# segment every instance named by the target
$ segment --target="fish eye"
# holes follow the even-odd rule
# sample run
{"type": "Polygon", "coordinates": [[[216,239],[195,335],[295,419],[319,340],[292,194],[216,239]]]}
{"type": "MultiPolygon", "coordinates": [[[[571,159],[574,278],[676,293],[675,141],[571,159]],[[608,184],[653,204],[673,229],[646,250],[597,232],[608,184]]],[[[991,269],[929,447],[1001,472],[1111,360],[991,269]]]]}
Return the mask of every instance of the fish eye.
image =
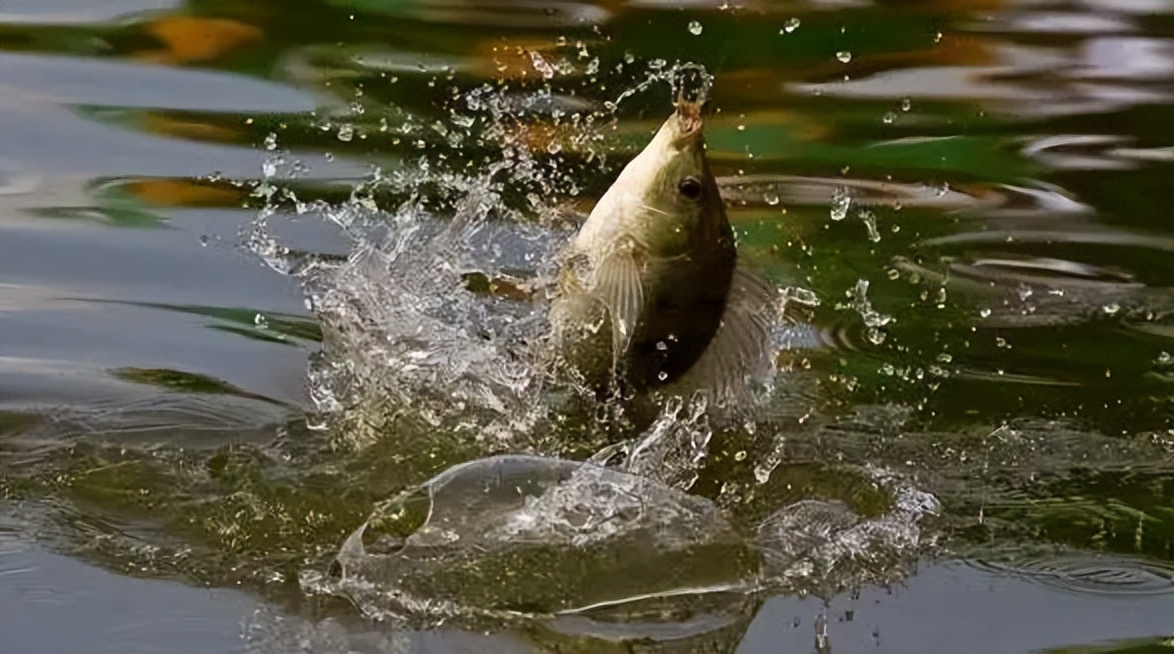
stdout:
{"type": "Polygon", "coordinates": [[[682,195],[690,199],[695,200],[700,198],[702,191],[702,184],[698,178],[690,176],[682,179],[678,185],[678,189],[682,195]]]}

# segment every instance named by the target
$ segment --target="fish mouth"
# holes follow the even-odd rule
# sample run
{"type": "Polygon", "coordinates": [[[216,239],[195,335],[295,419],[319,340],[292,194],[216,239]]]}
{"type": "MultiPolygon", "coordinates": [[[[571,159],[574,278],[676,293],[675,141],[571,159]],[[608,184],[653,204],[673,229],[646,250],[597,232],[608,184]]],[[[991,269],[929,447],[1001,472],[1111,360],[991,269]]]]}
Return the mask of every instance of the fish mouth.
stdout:
{"type": "Polygon", "coordinates": [[[702,133],[703,121],[701,113],[702,107],[702,102],[686,99],[682,96],[679,96],[676,103],[676,112],[679,128],[676,140],[680,143],[698,140],[702,133]]]}

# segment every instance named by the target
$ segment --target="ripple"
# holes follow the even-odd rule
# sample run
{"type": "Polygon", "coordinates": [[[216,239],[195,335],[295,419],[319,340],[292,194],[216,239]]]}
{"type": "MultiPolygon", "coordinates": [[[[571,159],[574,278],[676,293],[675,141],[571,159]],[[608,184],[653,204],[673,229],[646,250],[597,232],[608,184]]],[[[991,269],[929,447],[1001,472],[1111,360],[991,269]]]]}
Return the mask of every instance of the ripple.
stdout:
{"type": "Polygon", "coordinates": [[[75,0],[6,0],[0,13],[0,24],[72,25],[91,24],[102,24],[121,17],[146,11],[163,10],[180,5],[180,0],[105,0],[101,2],[79,2],[75,0]]]}
{"type": "Polygon", "coordinates": [[[1107,595],[1153,595],[1174,594],[1174,564],[1167,562],[1157,562],[1128,557],[1081,552],[1074,552],[1050,556],[1031,557],[1015,561],[1001,561],[993,559],[980,559],[969,562],[977,568],[1011,575],[1073,592],[1107,595]]]}
{"type": "Polygon", "coordinates": [[[980,212],[984,215],[1009,216],[1039,215],[1061,213],[1092,213],[1092,208],[1073,199],[1060,188],[1042,183],[1026,186],[1006,184],[973,184],[960,188],[920,183],[908,183],[862,179],[828,178],[781,175],[748,175],[719,178],[722,195],[728,204],[743,207],[771,207],[781,202],[792,205],[822,206],[831,204],[838,193],[848,192],[853,205],[903,207],[951,211],[980,212]]]}
{"type": "Polygon", "coordinates": [[[20,90],[52,97],[61,104],[168,109],[214,112],[252,112],[283,113],[312,111],[318,104],[310,93],[285,85],[229,73],[169,68],[140,64],[57,55],[52,56],[5,53],[0,55],[0,80],[20,90]]]}

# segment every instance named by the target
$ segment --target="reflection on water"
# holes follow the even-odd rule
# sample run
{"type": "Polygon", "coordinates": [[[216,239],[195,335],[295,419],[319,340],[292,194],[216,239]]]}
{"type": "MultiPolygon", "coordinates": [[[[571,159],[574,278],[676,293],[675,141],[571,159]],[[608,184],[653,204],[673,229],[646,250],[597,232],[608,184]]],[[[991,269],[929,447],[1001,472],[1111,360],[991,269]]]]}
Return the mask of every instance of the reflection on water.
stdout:
{"type": "MultiPolygon", "coordinates": [[[[679,649],[769,651],[764,642],[805,648],[1042,649],[1129,638],[1168,638],[1174,555],[1174,297],[1169,220],[1174,17],[1168,1],[984,2],[607,3],[314,0],[293,11],[278,2],[14,2],[0,11],[0,456],[5,542],[46,547],[123,574],[245,588],[266,603],[244,632],[251,649],[385,651],[679,649]],[[598,404],[546,379],[534,362],[546,324],[541,290],[552,273],[552,253],[667,113],[669,71],[690,61],[716,75],[706,141],[746,266],[772,280],[787,318],[774,335],[779,371],[753,411],[732,419],[697,401],[636,411],[598,404]],[[999,601],[976,610],[944,578],[960,568],[1001,587],[999,601]],[[1089,620],[1125,600],[1136,610],[1110,625],[1089,620]],[[697,524],[734,551],[725,557],[699,546],[697,524]],[[996,641],[981,620],[1028,620],[996,641]],[[953,626],[944,641],[907,617],[953,626]],[[912,562],[930,551],[949,563],[919,570],[912,562]],[[856,598],[889,590],[874,614],[856,598]]],[[[47,554],[36,566],[67,568],[47,554]]],[[[36,585],[69,587],[49,574],[36,585]]]]}

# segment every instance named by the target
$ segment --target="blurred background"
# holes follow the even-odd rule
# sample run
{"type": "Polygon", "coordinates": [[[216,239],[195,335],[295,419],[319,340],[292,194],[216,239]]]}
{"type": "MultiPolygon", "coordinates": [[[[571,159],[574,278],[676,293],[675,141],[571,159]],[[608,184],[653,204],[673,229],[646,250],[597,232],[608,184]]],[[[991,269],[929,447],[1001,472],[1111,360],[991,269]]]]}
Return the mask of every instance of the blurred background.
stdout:
{"type": "MultiPolygon", "coordinates": [[[[529,0],[0,0],[0,578],[0,649],[11,652],[120,651],[597,651],[601,645],[502,625],[380,630],[361,620],[363,601],[320,598],[307,591],[306,571],[321,570],[377,502],[463,461],[514,450],[582,459],[594,449],[561,434],[502,442],[392,423],[402,405],[357,413],[358,391],[324,423],[319,357],[326,323],[306,261],[343,261],[357,249],[349,227],[401,215],[406,202],[442,217],[492,169],[491,222],[540,240],[555,233],[550,213],[590,206],[668,113],[667,69],[700,63],[715,78],[706,139],[746,264],[776,284],[799,313],[780,358],[781,388],[761,417],[715,439],[690,493],[714,503],[742,530],[796,501],[842,501],[859,521],[890,513],[897,504],[867,471],[875,467],[935,498],[941,508],[890,580],[888,542],[830,558],[848,577],[778,589],[742,607],[699,651],[1033,651],[1170,651],[1174,630],[1174,9],[1169,0],[870,0],[569,2],[529,0]]],[[[508,251],[487,254],[485,272],[542,267],[508,251]]],[[[337,346],[329,363],[338,368],[358,351],[337,346]]],[[[335,276],[328,291],[357,294],[335,276]]]]}

